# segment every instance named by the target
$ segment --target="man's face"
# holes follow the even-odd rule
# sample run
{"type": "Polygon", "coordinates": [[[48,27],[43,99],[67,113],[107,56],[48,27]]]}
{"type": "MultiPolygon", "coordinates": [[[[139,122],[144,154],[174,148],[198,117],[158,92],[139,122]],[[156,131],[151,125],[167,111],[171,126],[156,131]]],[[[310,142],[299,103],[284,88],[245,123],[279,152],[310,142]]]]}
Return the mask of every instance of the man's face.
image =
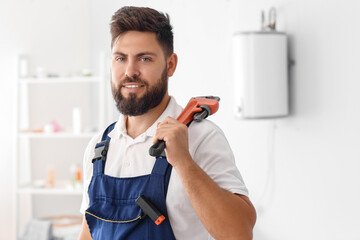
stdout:
{"type": "Polygon", "coordinates": [[[142,115],[159,104],[167,92],[167,83],[168,79],[167,64],[162,48],[157,41],[154,33],[131,31],[121,34],[113,46],[112,53],[112,76],[111,83],[112,91],[118,110],[125,115],[134,116],[142,115]]]}

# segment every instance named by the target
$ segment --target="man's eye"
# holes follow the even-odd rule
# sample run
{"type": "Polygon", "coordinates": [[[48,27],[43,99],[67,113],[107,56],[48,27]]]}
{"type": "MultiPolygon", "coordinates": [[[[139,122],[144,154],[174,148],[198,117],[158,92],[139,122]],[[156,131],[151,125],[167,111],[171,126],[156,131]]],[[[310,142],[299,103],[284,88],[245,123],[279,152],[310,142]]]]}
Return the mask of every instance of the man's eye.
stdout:
{"type": "Polygon", "coordinates": [[[125,58],[123,57],[118,57],[117,56],[116,61],[122,62],[125,61],[125,58]]]}
{"type": "Polygon", "coordinates": [[[147,62],[152,60],[148,57],[142,57],[141,60],[143,62],[147,62]]]}

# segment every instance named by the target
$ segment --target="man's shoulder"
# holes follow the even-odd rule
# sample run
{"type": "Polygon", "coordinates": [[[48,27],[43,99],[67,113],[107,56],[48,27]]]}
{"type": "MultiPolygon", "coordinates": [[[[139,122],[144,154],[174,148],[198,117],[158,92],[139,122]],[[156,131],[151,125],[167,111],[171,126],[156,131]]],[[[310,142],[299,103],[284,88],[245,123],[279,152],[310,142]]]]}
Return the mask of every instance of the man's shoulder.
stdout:
{"type": "Polygon", "coordinates": [[[89,148],[93,149],[97,143],[101,141],[101,139],[103,132],[101,131],[97,131],[99,132],[95,133],[88,143],[87,148],[87,149],[91,149],[89,148]]]}
{"type": "Polygon", "coordinates": [[[206,146],[211,142],[227,142],[227,140],[224,133],[219,126],[210,120],[205,119],[199,122],[192,122],[190,126],[189,127],[189,138],[190,142],[195,145],[192,147],[196,147],[198,145],[202,145],[206,146]]]}
{"type": "Polygon", "coordinates": [[[218,133],[223,134],[223,132],[219,126],[210,120],[206,119],[203,120],[199,122],[197,122],[193,121],[189,127],[189,132],[197,134],[201,133],[201,135],[206,135],[212,133],[218,133]]]}
{"type": "Polygon", "coordinates": [[[87,146],[87,151],[90,151],[94,149],[96,144],[102,141],[102,136],[105,134],[111,134],[111,131],[112,133],[114,129],[112,126],[110,130],[109,131],[109,127],[116,124],[116,123],[109,124],[111,125],[105,127],[99,131],[96,132],[90,140],[87,146]]]}

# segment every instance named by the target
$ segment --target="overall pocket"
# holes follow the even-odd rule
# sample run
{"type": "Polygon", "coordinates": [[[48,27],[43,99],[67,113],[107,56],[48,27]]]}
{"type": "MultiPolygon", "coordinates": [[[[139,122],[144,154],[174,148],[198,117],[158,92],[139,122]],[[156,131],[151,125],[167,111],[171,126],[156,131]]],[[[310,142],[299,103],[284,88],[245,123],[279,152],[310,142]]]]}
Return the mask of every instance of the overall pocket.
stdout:
{"type": "Polygon", "coordinates": [[[109,201],[105,199],[99,200],[90,206],[85,212],[86,219],[93,239],[148,239],[148,229],[145,219],[141,219],[142,212],[140,208],[136,203],[135,200],[115,200],[109,201]]]}

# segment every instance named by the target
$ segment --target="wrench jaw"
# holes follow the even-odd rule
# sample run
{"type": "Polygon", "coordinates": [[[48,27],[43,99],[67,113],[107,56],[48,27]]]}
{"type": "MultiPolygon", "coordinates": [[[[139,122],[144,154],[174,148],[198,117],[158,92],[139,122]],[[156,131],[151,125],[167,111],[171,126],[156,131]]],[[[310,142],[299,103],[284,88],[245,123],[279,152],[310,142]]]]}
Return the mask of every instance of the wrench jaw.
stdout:
{"type": "Polygon", "coordinates": [[[198,112],[194,114],[193,119],[194,121],[199,122],[206,118],[210,115],[211,115],[211,108],[207,105],[202,105],[199,107],[203,110],[200,112],[198,112]]]}
{"type": "Polygon", "coordinates": [[[220,101],[220,97],[214,96],[199,96],[194,98],[200,99],[198,98],[209,99],[216,100],[218,103],[220,101]]]}
{"type": "Polygon", "coordinates": [[[187,105],[184,109],[182,113],[178,116],[177,120],[189,126],[190,123],[194,120],[194,116],[196,113],[200,113],[204,111],[204,109],[208,111],[208,115],[204,114],[200,114],[202,115],[197,117],[196,116],[197,120],[202,120],[204,116],[205,116],[211,115],[217,112],[219,105],[220,98],[219,97],[211,96],[203,96],[199,97],[195,97],[191,98],[187,105]]]}

